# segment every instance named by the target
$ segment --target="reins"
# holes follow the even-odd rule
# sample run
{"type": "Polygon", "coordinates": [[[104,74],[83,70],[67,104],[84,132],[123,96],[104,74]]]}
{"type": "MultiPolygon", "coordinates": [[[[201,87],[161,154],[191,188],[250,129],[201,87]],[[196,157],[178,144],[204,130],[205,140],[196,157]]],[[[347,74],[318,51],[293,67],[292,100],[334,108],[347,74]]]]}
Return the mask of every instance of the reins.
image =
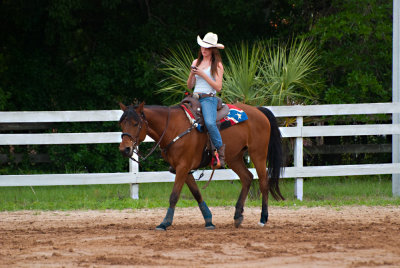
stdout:
{"type": "MultiPolygon", "coordinates": [[[[212,168],[212,172],[209,179],[206,184],[202,187],[202,189],[206,189],[210,183],[212,179],[214,174],[215,168],[212,168]]],[[[199,179],[201,178],[200,176],[199,179]]]]}

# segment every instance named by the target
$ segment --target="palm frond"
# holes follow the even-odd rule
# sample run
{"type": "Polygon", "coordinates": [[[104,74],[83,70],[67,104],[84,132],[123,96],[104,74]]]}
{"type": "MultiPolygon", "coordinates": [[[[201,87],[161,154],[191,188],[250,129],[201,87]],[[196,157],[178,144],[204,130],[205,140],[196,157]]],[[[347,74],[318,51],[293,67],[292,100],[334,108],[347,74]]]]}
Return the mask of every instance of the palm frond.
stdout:
{"type": "Polygon", "coordinates": [[[170,55],[167,57],[163,57],[161,61],[162,65],[160,71],[165,74],[167,78],[163,79],[159,83],[160,88],[155,93],[162,94],[166,94],[166,103],[172,104],[176,103],[180,101],[184,95],[184,93],[187,89],[187,79],[189,75],[190,71],[190,67],[192,62],[195,57],[191,50],[187,44],[179,44],[176,48],[170,49],[170,55]]]}
{"type": "Polygon", "coordinates": [[[254,44],[250,49],[248,43],[241,43],[240,47],[235,47],[226,50],[227,60],[228,58],[228,64],[225,68],[223,88],[222,96],[225,101],[232,102],[238,101],[250,104],[257,105],[261,103],[264,98],[263,92],[259,91],[261,81],[258,76],[258,69],[261,56],[262,46],[258,43],[254,44]]]}
{"type": "Polygon", "coordinates": [[[312,74],[317,71],[316,64],[317,58],[315,49],[312,48],[310,43],[302,39],[300,40],[296,39],[288,45],[282,45],[274,46],[269,42],[263,57],[261,72],[263,73],[262,77],[265,84],[265,88],[268,93],[268,102],[272,105],[279,105],[303,102],[309,100],[313,100],[316,94],[312,87],[318,83],[311,81],[312,74]]]}

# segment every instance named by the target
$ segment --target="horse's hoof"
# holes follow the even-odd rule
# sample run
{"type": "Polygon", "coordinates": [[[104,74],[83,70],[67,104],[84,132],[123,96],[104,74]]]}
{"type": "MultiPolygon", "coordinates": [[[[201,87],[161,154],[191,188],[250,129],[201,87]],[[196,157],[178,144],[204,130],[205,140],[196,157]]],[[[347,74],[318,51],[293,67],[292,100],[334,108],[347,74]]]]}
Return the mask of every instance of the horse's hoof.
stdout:
{"type": "Polygon", "coordinates": [[[257,224],[261,227],[264,227],[265,225],[265,223],[260,222],[257,224]]]}
{"type": "Polygon", "coordinates": [[[205,228],[208,230],[214,230],[215,229],[215,225],[211,223],[206,223],[205,228]]]}
{"type": "Polygon", "coordinates": [[[243,216],[240,216],[240,217],[234,220],[234,224],[237,229],[241,224],[243,220],[243,216]]]}
{"type": "Polygon", "coordinates": [[[166,225],[162,224],[158,225],[155,229],[155,230],[160,231],[166,231],[167,227],[166,225]]]}

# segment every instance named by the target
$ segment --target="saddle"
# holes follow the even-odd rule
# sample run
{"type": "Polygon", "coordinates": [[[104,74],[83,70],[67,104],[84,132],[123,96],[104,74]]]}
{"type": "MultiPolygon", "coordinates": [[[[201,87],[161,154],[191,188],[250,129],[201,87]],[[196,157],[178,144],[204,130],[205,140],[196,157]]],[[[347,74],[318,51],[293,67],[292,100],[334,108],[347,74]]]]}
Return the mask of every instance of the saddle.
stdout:
{"type": "MultiPolygon", "coordinates": [[[[194,121],[199,125],[204,125],[204,119],[202,114],[200,101],[191,94],[183,99],[180,104],[184,106],[191,112],[194,117],[194,121]]],[[[206,167],[212,164],[214,154],[212,153],[215,149],[207,132],[208,137],[207,142],[204,148],[202,153],[202,157],[201,161],[199,165],[196,169],[206,167]]],[[[221,123],[221,119],[228,115],[230,109],[227,105],[223,104],[221,99],[217,97],[218,101],[217,108],[217,115],[216,120],[217,126],[220,130],[221,123]]],[[[170,172],[174,173],[174,170],[170,170],[170,172]]]]}
{"type": "MultiPolygon", "coordinates": [[[[185,106],[187,109],[191,111],[195,118],[195,120],[198,124],[203,125],[204,125],[204,119],[202,114],[200,101],[192,95],[188,95],[182,100],[180,104],[185,106]]],[[[217,110],[217,115],[216,120],[217,126],[220,130],[220,123],[221,119],[225,117],[229,112],[229,110],[230,110],[228,106],[222,103],[222,101],[219,97],[215,97],[218,99],[217,110]]]]}

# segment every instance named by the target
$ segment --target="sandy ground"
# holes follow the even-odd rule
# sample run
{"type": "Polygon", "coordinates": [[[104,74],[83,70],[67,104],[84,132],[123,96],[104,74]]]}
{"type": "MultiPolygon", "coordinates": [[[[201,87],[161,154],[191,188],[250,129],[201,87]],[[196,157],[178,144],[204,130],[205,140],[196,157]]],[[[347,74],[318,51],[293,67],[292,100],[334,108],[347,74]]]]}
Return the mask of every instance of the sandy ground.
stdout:
{"type": "Polygon", "coordinates": [[[166,209],[110,211],[99,211],[37,212],[33,211],[7,212],[0,212],[0,267],[125,267],[129,266],[142,267],[259,267],[400,267],[400,207],[354,207],[332,208],[304,208],[294,209],[271,207],[269,223],[262,228],[257,225],[260,212],[260,208],[245,208],[244,221],[241,227],[237,229],[233,226],[234,208],[212,207],[214,223],[218,227],[214,230],[205,230],[203,218],[198,208],[176,208],[174,223],[167,232],[153,230],[164,218],[166,209]]]}

